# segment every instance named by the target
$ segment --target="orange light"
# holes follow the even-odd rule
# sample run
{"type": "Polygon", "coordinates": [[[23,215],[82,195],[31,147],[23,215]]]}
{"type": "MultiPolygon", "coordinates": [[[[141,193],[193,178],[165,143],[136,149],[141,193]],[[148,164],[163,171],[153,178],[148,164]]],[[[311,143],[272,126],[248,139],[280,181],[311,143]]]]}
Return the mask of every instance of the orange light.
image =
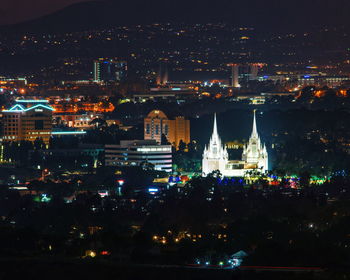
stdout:
{"type": "Polygon", "coordinates": [[[343,97],[347,97],[347,91],[345,90],[341,90],[338,92],[338,96],[343,97]]]}
{"type": "Polygon", "coordinates": [[[325,91],[323,90],[317,90],[316,92],[315,90],[314,96],[318,98],[320,98],[324,96],[325,96],[325,91]]]}

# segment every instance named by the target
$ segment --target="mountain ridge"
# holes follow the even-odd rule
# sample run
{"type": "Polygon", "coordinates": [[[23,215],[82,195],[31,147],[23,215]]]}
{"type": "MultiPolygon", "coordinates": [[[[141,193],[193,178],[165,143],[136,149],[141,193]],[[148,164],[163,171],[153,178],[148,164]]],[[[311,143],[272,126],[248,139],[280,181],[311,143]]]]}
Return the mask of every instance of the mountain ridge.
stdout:
{"type": "Polygon", "coordinates": [[[132,24],[141,24],[159,22],[176,22],[197,23],[220,22],[230,23],[239,26],[245,26],[257,28],[263,32],[268,30],[274,31],[305,30],[314,26],[343,26],[348,29],[350,25],[345,16],[350,9],[350,1],[336,0],[343,3],[339,8],[328,5],[330,0],[319,0],[319,9],[318,14],[312,13],[314,4],[298,0],[293,1],[294,5],[287,10],[281,1],[262,2],[257,0],[249,2],[221,0],[217,0],[214,6],[210,0],[196,1],[190,1],[180,0],[164,4],[164,1],[156,0],[143,1],[131,0],[122,2],[109,0],[110,1],[93,1],[77,3],[69,6],[51,14],[36,19],[13,25],[1,26],[0,30],[4,32],[45,33],[70,32],[132,24]],[[303,9],[299,9],[298,4],[303,4],[303,9]]]}

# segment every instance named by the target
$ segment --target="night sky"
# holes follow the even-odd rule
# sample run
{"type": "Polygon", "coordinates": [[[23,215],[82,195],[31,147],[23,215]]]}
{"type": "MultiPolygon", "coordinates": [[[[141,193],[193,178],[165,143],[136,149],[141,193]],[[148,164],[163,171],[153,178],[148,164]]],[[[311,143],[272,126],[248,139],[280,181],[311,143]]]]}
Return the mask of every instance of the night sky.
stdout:
{"type": "Polygon", "coordinates": [[[0,25],[7,24],[11,24],[20,22],[36,18],[53,12],[75,3],[86,1],[89,0],[1,0],[0,13],[0,25]]]}
{"type": "MultiPolygon", "coordinates": [[[[160,0],[98,0],[98,2],[106,1],[113,2],[116,8],[115,17],[120,17],[124,20],[130,22],[130,18],[142,21],[171,20],[207,22],[214,21],[218,21],[249,24],[269,27],[270,26],[282,25],[291,27],[296,26],[302,28],[306,25],[322,24],[323,25],[349,25],[348,17],[350,10],[350,1],[346,0],[291,0],[287,1],[277,0],[251,0],[247,1],[227,0],[178,0],[174,1],[160,0]],[[120,9],[124,12],[119,13],[120,9]]],[[[0,9],[1,13],[0,24],[7,24],[16,23],[46,15],[75,3],[87,1],[89,0],[2,0],[0,9]]],[[[103,17],[103,15],[96,15],[103,17]]]]}

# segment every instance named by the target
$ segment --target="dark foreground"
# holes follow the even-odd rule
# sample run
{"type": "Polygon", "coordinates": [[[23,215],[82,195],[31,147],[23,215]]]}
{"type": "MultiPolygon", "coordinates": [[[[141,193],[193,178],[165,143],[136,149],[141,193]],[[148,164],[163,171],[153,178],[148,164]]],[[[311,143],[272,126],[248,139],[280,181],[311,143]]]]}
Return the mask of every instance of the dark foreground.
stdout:
{"type": "Polygon", "coordinates": [[[349,271],[339,270],[326,270],[314,272],[306,271],[299,271],[277,270],[272,271],[250,270],[238,270],[210,269],[183,267],[130,265],[120,265],[109,261],[101,260],[97,261],[93,260],[55,260],[51,259],[43,260],[24,260],[17,259],[15,260],[0,260],[0,280],[7,279],[48,279],[53,280],[72,279],[76,280],[81,279],[116,279],[120,280],[161,279],[173,280],[178,279],[184,280],[191,279],[199,280],[204,279],[248,279],[257,280],[264,279],[275,280],[303,279],[307,280],[320,279],[347,279],[350,275],[349,271]]]}

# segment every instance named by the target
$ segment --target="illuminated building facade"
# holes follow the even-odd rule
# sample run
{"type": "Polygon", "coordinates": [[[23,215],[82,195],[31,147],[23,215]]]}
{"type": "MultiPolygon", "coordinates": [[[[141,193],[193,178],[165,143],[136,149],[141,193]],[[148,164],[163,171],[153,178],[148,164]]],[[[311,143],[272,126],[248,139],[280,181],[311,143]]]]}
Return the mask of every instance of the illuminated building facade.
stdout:
{"type": "Polygon", "coordinates": [[[26,78],[9,78],[0,76],[0,85],[3,86],[8,86],[23,87],[27,86],[28,83],[26,78]]]}
{"type": "Polygon", "coordinates": [[[230,64],[231,68],[232,66],[231,81],[231,86],[234,88],[238,88],[240,87],[239,80],[239,65],[237,64],[230,64]]]}
{"type": "Polygon", "coordinates": [[[308,75],[299,76],[298,79],[298,85],[302,87],[309,86],[314,86],[321,87],[326,86],[332,88],[338,87],[342,85],[343,83],[348,82],[350,81],[350,77],[348,76],[321,76],[317,75],[307,74],[308,75]]]}
{"type": "Polygon", "coordinates": [[[52,113],[54,109],[49,105],[47,100],[17,100],[15,105],[9,109],[2,111],[3,117],[3,141],[34,141],[38,138],[44,140],[42,141],[48,145],[52,130],[52,113]]]}
{"type": "Polygon", "coordinates": [[[165,62],[160,62],[159,69],[157,76],[156,83],[159,86],[163,86],[167,84],[168,82],[168,71],[167,66],[165,62]]]}
{"type": "Polygon", "coordinates": [[[266,145],[262,143],[257,131],[256,118],[255,112],[254,110],[253,127],[252,132],[250,138],[248,142],[244,147],[243,150],[242,159],[245,163],[245,167],[249,169],[259,169],[263,172],[266,172],[268,169],[268,155],[266,147],[266,145]]]}
{"type": "Polygon", "coordinates": [[[142,166],[148,164],[152,164],[155,170],[170,172],[172,172],[172,150],[171,145],[160,145],[154,140],[127,140],[123,141],[120,141],[120,145],[105,145],[105,166],[142,166]]]}
{"type": "Polygon", "coordinates": [[[101,58],[99,59],[94,61],[93,72],[93,77],[94,81],[99,82],[107,82],[114,81],[118,82],[124,79],[127,75],[127,62],[125,61],[119,61],[111,59],[105,59],[101,58]]]}
{"type": "Polygon", "coordinates": [[[220,170],[221,172],[225,170],[228,160],[228,153],[226,147],[223,146],[219,135],[217,129],[216,115],[215,113],[214,120],[214,124],[212,136],[211,136],[208,148],[206,146],[204,151],[203,156],[202,170],[203,174],[208,174],[216,170],[220,170]]]}
{"type": "Polygon", "coordinates": [[[62,125],[73,128],[82,129],[88,129],[94,127],[94,126],[91,122],[95,119],[103,119],[103,116],[100,114],[91,113],[89,114],[77,114],[71,113],[69,114],[55,114],[54,117],[55,121],[57,125],[62,125]]]}
{"type": "Polygon", "coordinates": [[[109,102],[100,102],[96,103],[82,102],[56,102],[51,106],[55,109],[55,113],[70,113],[85,112],[104,113],[113,112],[115,108],[113,104],[109,102]]]}
{"type": "Polygon", "coordinates": [[[212,135],[208,147],[206,146],[203,153],[202,166],[202,172],[204,177],[214,171],[219,170],[222,175],[228,177],[243,177],[248,171],[257,170],[265,174],[268,170],[268,155],[266,147],[261,141],[257,131],[255,111],[254,110],[253,127],[249,141],[243,148],[242,160],[229,160],[226,148],[223,146],[217,130],[216,115],[214,118],[214,126],[212,135]]]}
{"type": "Polygon", "coordinates": [[[160,144],[162,139],[162,134],[166,137],[169,143],[171,143],[174,147],[178,148],[181,141],[186,144],[190,143],[190,121],[181,116],[177,116],[174,120],[169,119],[163,111],[157,110],[152,110],[147,116],[144,120],[144,140],[156,140],[156,142],[160,144]]]}

